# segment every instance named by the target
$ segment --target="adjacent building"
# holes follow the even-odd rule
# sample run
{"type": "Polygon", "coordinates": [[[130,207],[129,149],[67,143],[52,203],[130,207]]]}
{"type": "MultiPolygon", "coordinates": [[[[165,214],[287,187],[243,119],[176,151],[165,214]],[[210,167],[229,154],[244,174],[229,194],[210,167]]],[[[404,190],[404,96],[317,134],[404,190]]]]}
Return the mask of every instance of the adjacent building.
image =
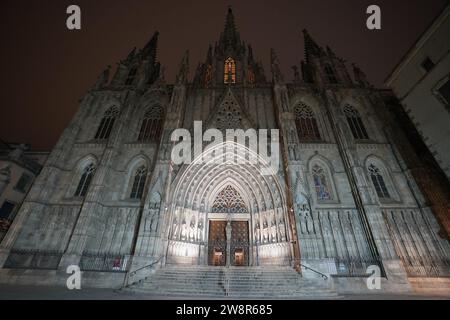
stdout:
{"type": "Polygon", "coordinates": [[[32,184],[42,168],[48,156],[49,152],[41,152],[31,151],[29,145],[22,144],[6,143],[0,140],[0,240],[3,238],[16,215],[32,184]]]}
{"type": "Polygon", "coordinates": [[[395,93],[414,124],[445,175],[450,179],[450,5],[448,5],[420,37],[399,63],[385,82],[395,93]]]}

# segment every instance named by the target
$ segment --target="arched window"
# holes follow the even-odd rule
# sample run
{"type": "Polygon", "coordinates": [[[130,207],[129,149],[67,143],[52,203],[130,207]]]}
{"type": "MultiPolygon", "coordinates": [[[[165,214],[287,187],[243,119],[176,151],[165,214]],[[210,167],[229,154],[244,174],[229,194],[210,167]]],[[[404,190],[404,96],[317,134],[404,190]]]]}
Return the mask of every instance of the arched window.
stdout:
{"type": "Polygon", "coordinates": [[[134,67],[129,71],[127,78],[125,82],[125,85],[132,85],[135,79],[137,73],[137,69],[138,68],[134,67]]]}
{"type": "Polygon", "coordinates": [[[208,65],[206,70],[205,77],[205,83],[204,83],[206,88],[209,88],[211,86],[213,79],[213,72],[212,65],[208,65]]]}
{"type": "Polygon", "coordinates": [[[363,123],[359,113],[356,109],[349,105],[344,106],[344,113],[346,117],[354,138],[363,140],[364,139],[369,139],[366,129],[363,123]]]}
{"type": "Polygon", "coordinates": [[[302,103],[295,109],[296,123],[298,134],[300,141],[316,141],[321,140],[321,138],[317,123],[314,114],[310,108],[306,105],[302,103]]]}
{"type": "Polygon", "coordinates": [[[76,197],[85,197],[86,195],[91,182],[96,169],[95,165],[92,163],[85,167],[77,188],[74,195],[76,197]]]}
{"type": "Polygon", "coordinates": [[[320,166],[317,164],[315,164],[312,169],[314,184],[318,200],[321,201],[332,200],[332,195],[329,183],[326,174],[325,170],[320,166]]]}
{"type": "Polygon", "coordinates": [[[222,190],[217,196],[212,207],[212,213],[247,213],[248,211],[244,201],[239,193],[236,189],[229,185],[222,190]]]}
{"type": "Polygon", "coordinates": [[[336,78],[335,73],[331,65],[327,64],[324,66],[325,74],[329,83],[335,84],[337,83],[337,79],[336,78]]]}
{"type": "Polygon", "coordinates": [[[139,134],[138,141],[143,142],[159,142],[160,137],[162,132],[163,124],[163,108],[159,107],[154,107],[145,113],[144,117],[139,134]]]}
{"type": "Polygon", "coordinates": [[[147,168],[144,166],[140,166],[136,171],[134,177],[134,179],[130,196],[131,199],[141,199],[143,194],[144,189],[147,175],[147,168]]]}
{"type": "Polygon", "coordinates": [[[368,171],[370,176],[373,184],[377,193],[378,197],[382,199],[389,199],[390,195],[387,188],[383,177],[380,173],[380,172],[379,168],[372,164],[368,166],[368,171]]]}
{"type": "Polygon", "coordinates": [[[235,84],[236,82],[236,64],[233,58],[229,57],[225,62],[224,69],[224,83],[227,84],[235,84]]]}
{"type": "Polygon", "coordinates": [[[247,81],[249,85],[254,85],[256,81],[255,73],[251,67],[249,65],[247,72],[247,81]]]}
{"type": "Polygon", "coordinates": [[[95,139],[100,140],[104,140],[108,139],[112,130],[115,120],[119,113],[119,112],[118,108],[114,106],[115,107],[112,107],[106,111],[102,120],[95,136],[95,139]]]}

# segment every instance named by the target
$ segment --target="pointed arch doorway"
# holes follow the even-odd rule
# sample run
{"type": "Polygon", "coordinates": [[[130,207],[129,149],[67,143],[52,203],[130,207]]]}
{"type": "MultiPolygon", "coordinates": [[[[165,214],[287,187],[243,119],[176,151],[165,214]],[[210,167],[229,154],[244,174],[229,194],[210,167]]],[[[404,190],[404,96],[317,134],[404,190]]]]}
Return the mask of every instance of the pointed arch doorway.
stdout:
{"type": "Polygon", "coordinates": [[[293,245],[298,242],[292,240],[296,235],[291,233],[284,190],[277,174],[261,175],[261,164],[253,164],[247,161],[237,162],[232,160],[247,152],[242,145],[227,141],[226,143],[205,150],[203,156],[181,169],[173,182],[170,198],[174,200],[167,209],[166,222],[166,243],[164,249],[166,258],[165,264],[237,266],[291,265],[293,260],[293,245]],[[204,157],[210,161],[203,161],[204,157]]]}
{"type": "Polygon", "coordinates": [[[249,222],[247,218],[241,215],[247,215],[249,211],[242,197],[236,189],[232,185],[227,185],[216,197],[209,215],[208,248],[208,264],[212,266],[250,266],[250,251],[249,222]]]}

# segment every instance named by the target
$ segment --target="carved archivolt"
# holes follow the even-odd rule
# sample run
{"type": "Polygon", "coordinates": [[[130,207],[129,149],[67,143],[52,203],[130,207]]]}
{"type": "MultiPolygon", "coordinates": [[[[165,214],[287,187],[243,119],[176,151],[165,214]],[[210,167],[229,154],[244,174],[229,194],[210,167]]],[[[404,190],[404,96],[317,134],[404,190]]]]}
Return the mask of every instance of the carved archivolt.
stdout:
{"type": "MultiPolygon", "coordinates": [[[[169,209],[168,222],[168,240],[183,242],[200,243],[208,241],[207,232],[208,220],[218,215],[226,219],[231,215],[231,219],[249,220],[251,243],[267,244],[280,243],[288,241],[287,218],[287,211],[283,189],[277,175],[266,176],[262,175],[259,166],[248,163],[242,164],[226,161],[219,163],[211,157],[207,157],[213,160],[207,163],[203,163],[199,160],[183,168],[175,179],[170,198],[176,200],[169,209]]],[[[241,145],[236,148],[246,148],[241,145]]],[[[209,150],[205,153],[214,151],[209,150]]]]}

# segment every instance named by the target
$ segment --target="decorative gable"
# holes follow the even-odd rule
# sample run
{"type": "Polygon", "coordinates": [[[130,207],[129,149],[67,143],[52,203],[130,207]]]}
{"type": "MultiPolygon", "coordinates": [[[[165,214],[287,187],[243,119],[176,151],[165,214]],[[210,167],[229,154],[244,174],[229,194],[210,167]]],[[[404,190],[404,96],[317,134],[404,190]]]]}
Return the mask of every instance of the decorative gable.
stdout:
{"type": "Polygon", "coordinates": [[[249,119],[242,108],[240,106],[236,98],[229,88],[223,99],[217,108],[215,112],[213,112],[210,122],[209,128],[216,128],[220,130],[233,129],[248,129],[253,127],[249,119]]]}

